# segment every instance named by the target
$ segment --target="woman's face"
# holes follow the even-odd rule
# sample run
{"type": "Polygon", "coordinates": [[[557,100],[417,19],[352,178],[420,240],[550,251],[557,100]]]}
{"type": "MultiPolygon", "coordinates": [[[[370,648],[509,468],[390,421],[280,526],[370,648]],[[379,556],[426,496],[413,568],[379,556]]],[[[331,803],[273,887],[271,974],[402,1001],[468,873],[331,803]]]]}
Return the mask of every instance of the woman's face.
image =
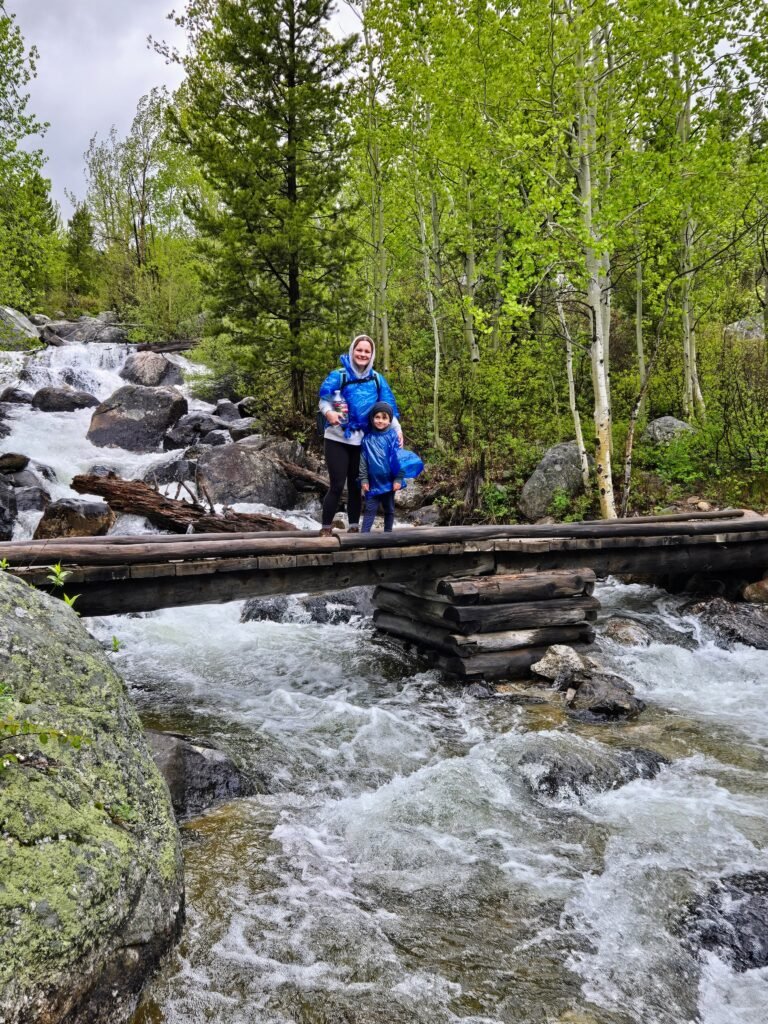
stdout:
{"type": "Polygon", "coordinates": [[[359,369],[363,369],[367,366],[371,359],[373,354],[373,349],[371,343],[366,339],[361,339],[356,345],[353,351],[352,360],[355,367],[359,369]]]}

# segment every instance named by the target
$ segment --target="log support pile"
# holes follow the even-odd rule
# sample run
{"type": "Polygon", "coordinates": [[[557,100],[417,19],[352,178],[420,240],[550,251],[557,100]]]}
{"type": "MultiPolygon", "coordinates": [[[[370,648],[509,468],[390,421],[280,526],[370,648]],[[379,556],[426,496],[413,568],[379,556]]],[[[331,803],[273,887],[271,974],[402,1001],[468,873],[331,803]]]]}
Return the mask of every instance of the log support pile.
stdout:
{"type": "Polygon", "coordinates": [[[374,623],[381,631],[413,643],[432,657],[436,667],[459,679],[484,678],[523,678],[551,644],[566,644],[578,650],[590,644],[594,637],[593,623],[600,603],[593,595],[595,575],[591,568],[491,575],[469,579],[442,579],[417,586],[390,584],[378,586],[374,593],[374,623]]]}

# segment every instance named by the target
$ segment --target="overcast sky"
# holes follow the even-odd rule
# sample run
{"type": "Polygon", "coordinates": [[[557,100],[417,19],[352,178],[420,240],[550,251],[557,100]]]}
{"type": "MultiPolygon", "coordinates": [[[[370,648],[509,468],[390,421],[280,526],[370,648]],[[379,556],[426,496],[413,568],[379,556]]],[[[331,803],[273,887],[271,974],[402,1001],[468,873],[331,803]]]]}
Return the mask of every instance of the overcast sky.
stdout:
{"type": "MultiPolygon", "coordinates": [[[[173,7],[183,8],[183,0],[5,0],[6,12],[15,14],[27,46],[35,45],[39,52],[37,79],[30,84],[30,111],[50,125],[41,146],[49,159],[45,170],[52,183],[52,192],[66,220],[72,209],[64,194],[65,189],[82,199],[85,189],[82,158],[94,133],[104,139],[113,124],[122,136],[129,129],[138,100],[154,86],[165,85],[174,90],[183,78],[178,66],[168,64],[146,44],[148,35],[183,47],[184,35],[165,17],[173,7]]],[[[354,31],[357,23],[347,9],[340,15],[346,32],[354,31]]]]}

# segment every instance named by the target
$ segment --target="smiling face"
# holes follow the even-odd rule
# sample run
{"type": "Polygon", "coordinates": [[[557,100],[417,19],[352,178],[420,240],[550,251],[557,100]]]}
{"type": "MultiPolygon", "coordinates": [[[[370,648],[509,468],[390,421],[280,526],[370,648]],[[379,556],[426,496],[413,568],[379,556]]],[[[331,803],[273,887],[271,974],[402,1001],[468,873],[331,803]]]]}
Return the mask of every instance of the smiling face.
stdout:
{"type": "Polygon", "coordinates": [[[373,355],[373,347],[369,338],[365,337],[361,337],[356,344],[353,350],[352,357],[352,362],[356,369],[361,370],[365,369],[370,362],[373,355]]]}
{"type": "Polygon", "coordinates": [[[379,430],[384,430],[388,428],[391,422],[390,418],[386,412],[380,411],[374,414],[372,420],[374,427],[379,430]]]}

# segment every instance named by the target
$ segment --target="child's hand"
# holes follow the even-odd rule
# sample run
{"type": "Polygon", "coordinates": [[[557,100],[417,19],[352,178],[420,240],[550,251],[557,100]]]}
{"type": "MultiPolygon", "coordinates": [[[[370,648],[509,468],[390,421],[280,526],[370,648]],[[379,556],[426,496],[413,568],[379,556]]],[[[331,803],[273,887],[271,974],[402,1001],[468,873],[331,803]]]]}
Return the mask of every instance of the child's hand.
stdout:
{"type": "Polygon", "coordinates": [[[404,437],[402,432],[401,430],[398,434],[398,443],[400,448],[404,448],[404,437]]]}
{"type": "Polygon", "coordinates": [[[370,487],[369,483],[362,483],[361,485],[361,489],[364,494],[368,493],[370,489],[370,487]]]}
{"type": "Polygon", "coordinates": [[[402,489],[402,483],[398,481],[393,482],[393,491],[396,492],[402,489]]]}

